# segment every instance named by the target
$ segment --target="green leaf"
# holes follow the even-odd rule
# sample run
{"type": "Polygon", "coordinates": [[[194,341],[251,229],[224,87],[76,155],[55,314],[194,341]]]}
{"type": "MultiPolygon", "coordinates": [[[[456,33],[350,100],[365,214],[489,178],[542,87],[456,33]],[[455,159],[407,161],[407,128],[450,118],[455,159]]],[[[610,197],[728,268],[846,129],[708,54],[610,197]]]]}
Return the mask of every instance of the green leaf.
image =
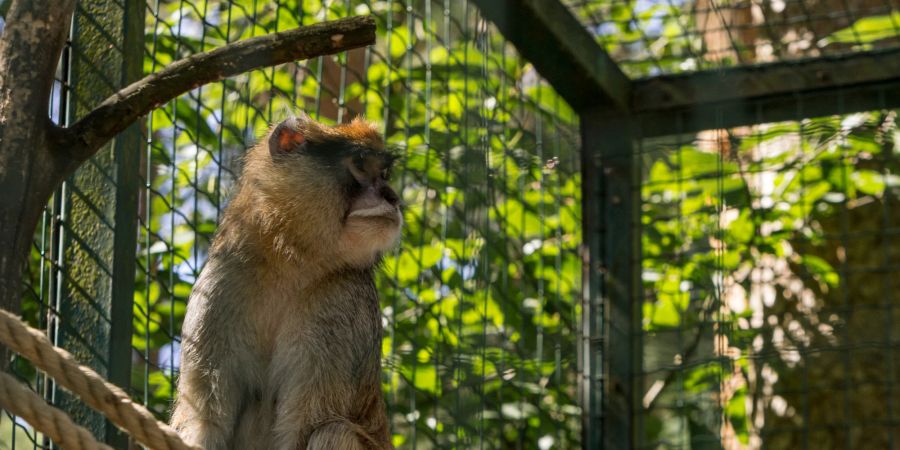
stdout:
{"type": "Polygon", "coordinates": [[[900,24],[900,12],[894,10],[891,14],[867,17],[857,20],[854,24],[849,27],[836,31],[826,38],[826,42],[831,43],[868,44],[884,39],[897,38],[897,29],[900,24]]]}
{"type": "Polygon", "coordinates": [[[859,191],[866,194],[880,196],[884,193],[885,185],[884,179],[881,173],[872,170],[856,169],[851,173],[851,179],[856,187],[859,191]]]}

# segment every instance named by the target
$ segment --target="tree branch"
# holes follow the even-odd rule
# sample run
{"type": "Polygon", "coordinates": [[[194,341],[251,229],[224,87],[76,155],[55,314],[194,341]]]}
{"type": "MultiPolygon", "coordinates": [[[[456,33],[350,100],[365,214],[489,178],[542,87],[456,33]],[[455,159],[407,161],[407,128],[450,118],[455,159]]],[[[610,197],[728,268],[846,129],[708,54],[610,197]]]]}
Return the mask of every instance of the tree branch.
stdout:
{"type": "Polygon", "coordinates": [[[110,97],[80,120],[67,129],[57,130],[56,151],[64,152],[77,161],[85,160],[94,154],[100,147],[134,122],[160,105],[201,85],[256,69],[339,52],[372,44],[375,40],[375,20],[369,16],[360,16],[327,22],[244,40],[179,60],[160,71],[150,75],[126,87],[110,97]]]}

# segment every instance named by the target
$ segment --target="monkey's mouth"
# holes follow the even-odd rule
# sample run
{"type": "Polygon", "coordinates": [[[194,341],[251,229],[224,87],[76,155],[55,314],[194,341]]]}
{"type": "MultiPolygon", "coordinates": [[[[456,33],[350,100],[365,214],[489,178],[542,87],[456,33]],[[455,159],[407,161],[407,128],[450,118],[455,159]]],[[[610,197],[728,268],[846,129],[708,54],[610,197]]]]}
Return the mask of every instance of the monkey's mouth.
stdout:
{"type": "Polygon", "coordinates": [[[355,209],[351,208],[348,217],[352,218],[357,217],[362,218],[379,217],[389,217],[395,215],[397,210],[393,205],[390,205],[385,201],[375,206],[359,209],[355,209]]]}
{"type": "Polygon", "coordinates": [[[363,219],[388,219],[394,221],[399,220],[399,211],[397,207],[375,192],[370,191],[358,196],[351,204],[347,214],[348,219],[354,218],[363,219]]]}

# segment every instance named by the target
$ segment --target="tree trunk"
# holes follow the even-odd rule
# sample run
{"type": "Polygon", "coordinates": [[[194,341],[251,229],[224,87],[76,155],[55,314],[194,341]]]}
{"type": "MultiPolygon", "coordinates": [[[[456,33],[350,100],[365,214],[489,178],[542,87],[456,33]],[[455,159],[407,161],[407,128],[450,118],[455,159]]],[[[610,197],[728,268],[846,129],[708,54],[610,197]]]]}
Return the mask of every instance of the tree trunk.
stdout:
{"type": "Polygon", "coordinates": [[[19,313],[25,261],[31,246],[35,228],[45,204],[61,181],[64,173],[72,168],[74,160],[54,154],[51,150],[60,130],[51,123],[48,112],[53,77],[67,36],[75,4],[74,0],[32,0],[13,2],[5,20],[6,25],[0,40],[0,307],[19,313]]]}

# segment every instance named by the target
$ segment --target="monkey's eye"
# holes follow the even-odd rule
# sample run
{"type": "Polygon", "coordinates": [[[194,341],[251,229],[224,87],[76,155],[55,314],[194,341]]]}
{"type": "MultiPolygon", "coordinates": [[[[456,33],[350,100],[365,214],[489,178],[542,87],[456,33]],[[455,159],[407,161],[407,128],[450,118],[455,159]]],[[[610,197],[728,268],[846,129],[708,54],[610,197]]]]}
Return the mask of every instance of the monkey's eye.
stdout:
{"type": "Polygon", "coordinates": [[[391,170],[388,168],[382,169],[381,176],[384,181],[390,180],[391,174],[391,170]]]}
{"type": "Polygon", "coordinates": [[[361,171],[365,169],[365,160],[363,155],[361,154],[357,154],[353,156],[353,163],[355,167],[361,171]]]}

